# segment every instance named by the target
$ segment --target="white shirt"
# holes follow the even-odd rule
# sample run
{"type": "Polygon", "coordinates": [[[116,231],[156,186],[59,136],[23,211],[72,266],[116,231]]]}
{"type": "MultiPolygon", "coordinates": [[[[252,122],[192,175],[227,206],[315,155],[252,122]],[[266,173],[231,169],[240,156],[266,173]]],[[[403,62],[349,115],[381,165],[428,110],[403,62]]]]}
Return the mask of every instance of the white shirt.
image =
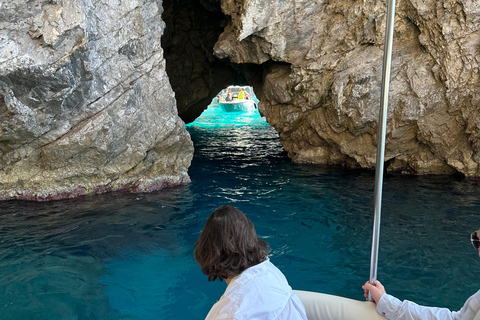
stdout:
{"type": "Polygon", "coordinates": [[[402,302],[398,299],[388,294],[383,294],[379,301],[376,309],[378,313],[390,320],[480,320],[480,290],[466,301],[461,310],[453,312],[446,308],[430,307],[421,306],[413,302],[406,300],[402,302]]]}
{"type": "Polygon", "coordinates": [[[280,270],[276,268],[268,259],[257,265],[250,267],[237,276],[232,279],[225,292],[217,303],[214,304],[205,320],[219,319],[226,320],[241,320],[245,319],[278,320],[288,319],[293,320],[307,320],[304,306],[288,284],[287,280],[280,270]]]}

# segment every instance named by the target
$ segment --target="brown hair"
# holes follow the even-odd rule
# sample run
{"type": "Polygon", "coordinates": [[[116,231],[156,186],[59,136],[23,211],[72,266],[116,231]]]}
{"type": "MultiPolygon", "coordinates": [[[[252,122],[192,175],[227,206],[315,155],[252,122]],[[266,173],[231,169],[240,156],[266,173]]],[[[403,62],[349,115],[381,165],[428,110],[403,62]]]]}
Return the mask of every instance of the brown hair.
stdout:
{"type": "Polygon", "coordinates": [[[207,220],[204,228],[196,242],[194,253],[196,260],[199,264],[204,274],[208,276],[208,281],[214,281],[217,277],[221,280],[231,278],[238,275],[248,268],[266,260],[267,255],[270,250],[267,243],[258,238],[254,226],[247,216],[238,209],[230,205],[225,205],[218,208],[211,214],[207,220]]]}

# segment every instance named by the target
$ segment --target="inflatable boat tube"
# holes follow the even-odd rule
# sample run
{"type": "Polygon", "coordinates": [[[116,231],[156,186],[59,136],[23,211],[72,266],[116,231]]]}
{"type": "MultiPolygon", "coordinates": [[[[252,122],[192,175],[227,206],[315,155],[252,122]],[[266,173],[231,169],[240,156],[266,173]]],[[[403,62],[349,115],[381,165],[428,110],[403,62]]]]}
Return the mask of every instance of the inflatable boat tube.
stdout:
{"type": "Polygon", "coordinates": [[[385,318],[378,314],[376,311],[374,303],[369,301],[360,301],[342,297],[321,293],[297,290],[294,290],[295,294],[299,297],[305,307],[308,320],[385,320],[385,318]]]}

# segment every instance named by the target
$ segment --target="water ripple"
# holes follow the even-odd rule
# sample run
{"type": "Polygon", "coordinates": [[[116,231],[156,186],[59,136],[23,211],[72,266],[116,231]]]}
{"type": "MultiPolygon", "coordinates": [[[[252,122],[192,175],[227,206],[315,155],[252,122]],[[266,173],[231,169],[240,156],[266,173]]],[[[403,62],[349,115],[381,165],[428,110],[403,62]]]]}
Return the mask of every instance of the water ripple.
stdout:
{"type": "MultiPolygon", "coordinates": [[[[283,271],[294,288],[342,295],[362,300],[361,286],[369,275],[371,232],[373,221],[373,171],[329,169],[320,166],[294,164],[287,158],[276,133],[257,113],[242,117],[220,114],[217,108],[187,127],[195,144],[195,154],[189,173],[193,182],[189,185],[148,194],[112,194],[46,203],[10,201],[0,203],[0,302],[2,320],[33,319],[203,319],[211,306],[224,292],[225,283],[209,283],[193,260],[193,246],[208,216],[218,206],[230,202],[249,215],[258,232],[272,247],[271,260],[283,271]]],[[[479,227],[478,219],[480,186],[476,180],[457,180],[451,177],[411,177],[385,175],[378,275],[390,293],[422,303],[457,309],[478,287],[474,271],[479,262],[468,238],[470,232],[479,227]]]]}

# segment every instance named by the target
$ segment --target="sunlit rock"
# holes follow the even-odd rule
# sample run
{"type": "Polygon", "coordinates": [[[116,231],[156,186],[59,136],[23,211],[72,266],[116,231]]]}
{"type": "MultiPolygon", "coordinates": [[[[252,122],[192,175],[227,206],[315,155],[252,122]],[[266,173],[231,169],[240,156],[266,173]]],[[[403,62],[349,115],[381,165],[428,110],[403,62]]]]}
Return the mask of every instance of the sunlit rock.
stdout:
{"type": "Polygon", "coordinates": [[[193,146],[182,120],[178,117],[175,98],[167,76],[160,39],[165,27],[161,17],[163,9],[160,1],[138,0],[75,0],[29,1],[13,0],[0,3],[0,199],[23,199],[42,200],[66,198],[87,194],[127,189],[139,193],[187,183],[189,179],[187,172],[193,153],[193,146]]]}
{"type": "MultiPolygon", "coordinates": [[[[254,83],[256,93],[261,99],[259,109],[280,134],[283,145],[295,162],[344,165],[350,167],[374,168],[376,155],[376,138],[381,84],[386,6],[386,1],[348,1],[298,0],[294,1],[222,0],[222,10],[231,17],[231,21],[215,45],[214,52],[217,57],[230,59],[234,63],[262,64],[264,74],[263,81],[254,83]]],[[[385,158],[388,170],[418,174],[459,172],[468,176],[480,176],[480,128],[479,107],[480,103],[478,50],[480,46],[480,3],[469,0],[450,2],[430,0],[397,1],[385,158]]]]}

